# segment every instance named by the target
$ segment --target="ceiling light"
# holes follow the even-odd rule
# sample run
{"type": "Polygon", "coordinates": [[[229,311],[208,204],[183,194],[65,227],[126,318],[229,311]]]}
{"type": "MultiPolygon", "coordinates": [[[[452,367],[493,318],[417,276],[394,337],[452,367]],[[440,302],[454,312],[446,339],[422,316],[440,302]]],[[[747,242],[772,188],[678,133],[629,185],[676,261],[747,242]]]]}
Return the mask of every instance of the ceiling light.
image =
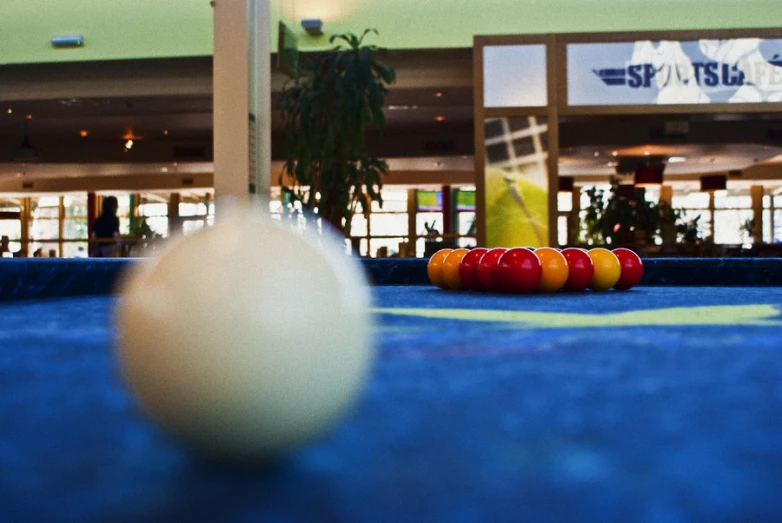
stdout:
{"type": "Polygon", "coordinates": [[[438,97],[442,97],[442,92],[436,92],[435,96],[438,97]]]}
{"type": "Polygon", "coordinates": [[[613,151],[612,154],[612,156],[616,157],[617,155],[618,157],[618,151],[613,151]]]}
{"type": "Polygon", "coordinates": [[[168,135],[169,133],[168,129],[165,129],[162,131],[163,135],[168,135]]]}
{"type": "Polygon", "coordinates": [[[635,178],[634,183],[635,187],[649,187],[662,185],[663,181],[663,165],[644,165],[638,167],[635,171],[635,178]]]}
{"type": "Polygon", "coordinates": [[[88,135],[88,131],[86,130],[80,130],[79,134],[80,134],[81,137],[87,137],[88,135]]]}
{"type": "Polygon", "coordinates": [[[700,177],[700,190],[704,192],[717,191],[726,189],[727,176],[723,175],[705,175],[700,177]]]}
{"type": "Polygon", "coordinates": [[[165,172],[164,173],[168,172],[168,168],[166,167],[162,167],[161,170],[161,172],[165,172]]]}
{"type": "Polygon", "coordinates": [[[14,111],[10,108],[7,109],[7,114],[12,114],[13,112],[14,111]]]}
{"type": "Polygon", "coordinates": [[[595,151],[594,154],[595,157],[598,157],[600,155],[599,151],[595,151]]]}
{"type": "Polygon", "coordinates": [[[133,146],[134,143],[133,140],[129,139],[125,142],[125,151],[129,151],[133,146]]]}
{"type": "Polygon", "coordinates": [[[651,154],[650,151],[645,151],[644,154],[645,156],[649,156],[651,154]]]}
{"type": "Polygon", "coordinates": [[[25,117],[27,120],[31,120],[33,116],[31,116],[33,115],[28,113],[28,114],[25,115],[25,117]]]}
{"type": "Polygon", "coordinates": [[[678,156],[668,157],[668,163],[681,163],[686,162],[687,158],[678,156]]]}
{"type": "Polygon", "coordinates": [[[558,179],[558,192],[573,192],[574,184],[574,178],[567,176],[559,176],[558,179]]]}
{"type": "Polygon", "coordinates": [[[445,117],[441,115],[439,115],[435,117],[436,121],[441,122],[445,120],[445,117]]]}

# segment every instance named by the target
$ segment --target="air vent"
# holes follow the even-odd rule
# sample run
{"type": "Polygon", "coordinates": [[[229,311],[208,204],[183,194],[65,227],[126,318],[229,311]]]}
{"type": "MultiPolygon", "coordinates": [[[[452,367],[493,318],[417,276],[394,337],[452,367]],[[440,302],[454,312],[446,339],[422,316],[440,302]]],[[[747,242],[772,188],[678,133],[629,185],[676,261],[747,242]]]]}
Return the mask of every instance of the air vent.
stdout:
{"type": "Polygon", "coordinates": [[[453,153],[456,149],[456,142],[453,138],[448,140],[430,140],[424,141],[423,146],[423,153],[453,153]]]}
{"type": "Polygon", "coordinates": [[[767,136],[769,140],[776,141],[782,141],[782,129],[768,129],[767,132],[767,136]]]}
{"type": "Polygon", "coordinates": [[[663,126],[662,133],[665,136],[683,136],[689,134],[689,122],[685,120],[672,120],[670,121],[665,121],[663,126]]]}
{"type": "Polygon", "coordinates": [[[173,148],[173,155],[175,160],[184,160],[188,159],[193,160],[200,159],[198,160],[207,159],[206,147],[202,146],[178,146],[173,148]]]}

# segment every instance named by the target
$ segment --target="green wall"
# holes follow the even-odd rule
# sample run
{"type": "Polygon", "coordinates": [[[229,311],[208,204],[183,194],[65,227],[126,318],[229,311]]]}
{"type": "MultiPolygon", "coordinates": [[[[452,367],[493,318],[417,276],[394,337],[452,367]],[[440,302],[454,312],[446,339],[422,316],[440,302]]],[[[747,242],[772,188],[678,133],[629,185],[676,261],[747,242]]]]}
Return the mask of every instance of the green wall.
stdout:
{"type": "MultiPolygon", "coordinates": [[[[300,47],[306,50],[328,47],[328,37],[312,38],[303,34],[297,21],[306,17],[319,17],[324,20],[327,34],[350,31],[359,32],[368,27],[378,28],[381,36],[372,41],[389,48],[471,47],[474,34],[500,34],[726,28],[782,27],[782,0],[272,0],[273,28],[281,17],[300,33],[300,47]]],[[[212,50],[212,10],[208,0],[0,0],[0,63],[21,63],[210,55],[212,50]],[[83,34],[86,45],[79,49],[53,49],[48,42],[54,34],[83,34]]],[[[276,29],[269,39],[276,41],[276,29]]]]}

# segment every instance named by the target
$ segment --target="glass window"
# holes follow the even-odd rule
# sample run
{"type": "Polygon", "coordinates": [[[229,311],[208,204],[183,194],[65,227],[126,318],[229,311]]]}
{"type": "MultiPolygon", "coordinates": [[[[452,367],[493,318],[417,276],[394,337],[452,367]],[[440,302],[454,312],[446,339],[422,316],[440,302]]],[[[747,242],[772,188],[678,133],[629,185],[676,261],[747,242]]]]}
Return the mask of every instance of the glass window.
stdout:
{"type": "Polygon", "coordinates": [[[746,221],[753,218],[753,214],[752,210],[719,210],[715,212],[715,243],[720,244],[737,244],[752,243],[752,238],[744,228],[746,221]]]}
{"type": "Polygon", "coordinates": [[[706,210],[690,209],[684,209],[682,216],[685,222],[690,222],[699,217],[698,226],[698,237],[701,239],[705,239],[711,235],[710,211],[706,210]]]}
{"type": "Polygon", "coordinates": [[[568,192],[558,192],[557,199],[557,203],[558,211],[563,212],[570,212],[572,209],[572,202],[573,200],[572,193],[568,192]]]}
{"type": "Polygon", "coordinates": [[[153,216],[146,219],[148,225],[152,230],[154,235],[159,235],[163,237],[168,237],[169,228],[169,221],[167,216],[153,216]]]}
{"type": "Polygon", "coordinates": [[[88,246],[87,242],[65,242],[63,245],[63,257],[72,258],[81,258],[88,257],[88,246]]]}
{"type": "Polygon", "coordinates": [[[372,212],[396,212],[407,213],[407,190],[389,187],[385,187],[382,191],[383,204],[382,209],[377,201],[372,201],[370,207],[372,212]]]}
{"type": "Polygon", "coordinates": [[[87,239],[88,235],[88,231],[87,220],[75,218],[76,219],[66,219],[63,225],[63,231],[64,239],[87,239]]]}
{"type": "Polygon", "coordinates": [[[199,216],[203,216],[207,215],[208,211],[208,207],[206,203],[202,202],[196,203],[183,203],[185,202],[179,204],[179,215],[182,217],[199,216]]]}
{"type": "Polygon", "coordinates": [[[558,228],[557,233],[559,246],[567,245],[568,221],[567,216],[558,216],[558,228]]]}
{"type": "Polygon", "coordinates": [[[474,228],[475,226],[476,214],[473,212],[461,212],[457,214],[457,228],[456,232],[461,235],[470,235],[474,236],[476,232],[474,228]]]}
{"type": "Polygon", "coordinates": [[[772,229],[771,216],[771,210],[763,210],[763,225],[762,240],[767,243],[773,243],[772,229]]]}
{"type": "Polygon", "coordinates": [[[183,223],[183,231],[184,235],[190,234],[204,228],[205,224],[204,220],[185,220],[183,223]]]}
{"type": "Polygon", "coordinates": [[[86,194],[81,194],[79,195],[65,195],[63,199],[63,203],[65,210],[65,218],[86,218],[88,214],[87,198],[86,194]]]}
{"type": "Polygon", "coordinates": [[[483,48],[484,107],[510,107],[545,106],[547,102],[546,47],[543,43],[530,45],[511,45],[487,46],[483,48]]]}
{"type": "Polygon", "coordinates": [[[430,213],[420,213],[416,214],[416,235],[427,235],[428,233],[425,225],[428,224],[436,230],[438,234],[442,234],[443,230],[443,217],[441,212],[432,212],[430,213]]]}
{"type": "Polygon", "coordinates": [[[717,191],[715,194],[715,209],[752,209],[752,198],[748,195],[732,195],[725,191],[717,191]]]}
{"type": "Polygon", "coordinates": [[[370,222],[370,234],[373,236],[381,236],[402,235],[407,236],[408,228],[408,219],[407,214],[386,214],[376,213],[371,215],[370,222]]]}
{"type": "Polygon", "coordinates": [[[400,242],[404,242],[406,238],[399,237],[395,238],[373,238],[369,240],[370,256],[377,257],[386,257],[398,255],[400,242]]]}
{"type": "Polygon", "coordinates": [[[678,209],[678,208],[693,209],[708,209],[709,205],[709,193],[705,192],[690,192],[688,193],[674,193],[672,197],[672,207],[678,209]]]}
{"type": "Polygon", "coordinates": [[[151,216],[167,216],[168,212],[168,203],[143,203],[138,206],[138,211],[140,216],[150,217],[151,216]]]}
{"type": "Polygon", "coordinates": [[[351,236],[356,237],[361,237],[366,236],[368,231],[367,224],[367,220],[362,213],[357,213],[352,217],[351,224],[351,236]]]}
{"type": "Polygon", "coordinates": [[[20,212],[22,209],[22,204],[21,199],[13,198],[0,198],[0,211],[5,212],[20,212]]]}
{"type": "Polygon", "coordinates": [[[774,235],[773,242],[776,243],[782,243],[782,211],[776,209],[773,216],[774,231],[774,235]]]}

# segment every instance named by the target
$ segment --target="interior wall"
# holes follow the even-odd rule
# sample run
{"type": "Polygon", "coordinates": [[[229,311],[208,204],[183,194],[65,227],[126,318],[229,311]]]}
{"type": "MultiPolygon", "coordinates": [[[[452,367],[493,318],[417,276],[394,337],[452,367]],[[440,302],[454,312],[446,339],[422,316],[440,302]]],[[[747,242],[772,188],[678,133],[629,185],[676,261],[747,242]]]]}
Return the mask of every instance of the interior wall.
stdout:
{"type": "MultiPolygon", "coordinates": [[[[782,27],[780,0],[606,0],[392,0],[271,0],[272,30],[269,38],[276,49],[276,21],[282,19],[297,32],[302,51],[330,48],[329,35],[346,32],[360,33],[366,28],[375,28],[381,33],[373,42],[388,48],[433,48],[472,47],[473,35],[624,31],[769,27],[782,27]],[[299,24],[301,18],[322,18],[326,34],[321,37],[308,37],[299,24]]],[[[208,0],[1,0],[0,5],[0,64],[201,56],[212,55],[212,9],[208,0]],[[82,34],[86,45],[76,49],[54,49],[50,44],[51,36],[65,34],[82,34]]]]}

